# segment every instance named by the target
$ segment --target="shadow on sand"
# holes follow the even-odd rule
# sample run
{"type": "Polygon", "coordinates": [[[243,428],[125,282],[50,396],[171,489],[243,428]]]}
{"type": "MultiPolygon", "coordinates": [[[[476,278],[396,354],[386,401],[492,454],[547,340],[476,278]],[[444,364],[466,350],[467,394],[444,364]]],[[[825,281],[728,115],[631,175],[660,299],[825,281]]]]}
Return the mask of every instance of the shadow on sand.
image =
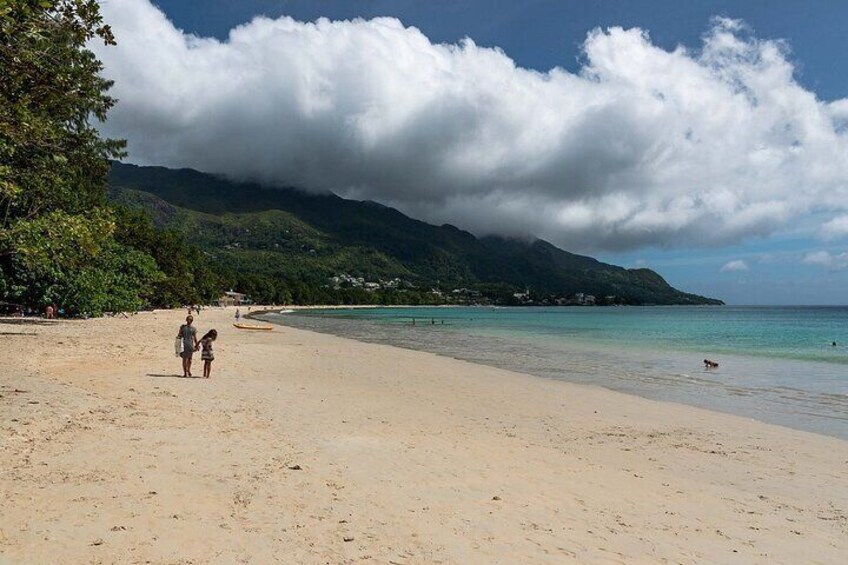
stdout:
{"type": "Polygon", "coordinates": [[[202,379],[202,375],[196,375],[189,377],[184,376],[179,374],[147,374],[146,377],[165,378],[181,378],[202,379]]]}
{"type": "Polygon", "coordinates": [[[0,324],[19,325],[45,326],[56,325],[62,321],[58,319],[49,320],[45,319],[28,317],[26,318],[21,318],[0,316],[0,324]]]}

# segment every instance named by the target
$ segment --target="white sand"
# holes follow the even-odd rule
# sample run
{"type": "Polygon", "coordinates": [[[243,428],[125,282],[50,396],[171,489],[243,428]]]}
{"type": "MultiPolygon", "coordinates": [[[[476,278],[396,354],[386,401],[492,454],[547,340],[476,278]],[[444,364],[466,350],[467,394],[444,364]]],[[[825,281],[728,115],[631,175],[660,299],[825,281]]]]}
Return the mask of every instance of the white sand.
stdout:
{"type": "Polygon", "coordinates": [[[160,312],[132,317],[39,325],[0,325],[5,360],[0,385],[3,442],[0,466],[0,563],[461,563],[848,563],[848,442],[679,405],[654,402],[613,392],[536,378],[431,355],[283,328],[270,332],[247,332],[231,327],[232,310],[204,311],[196,320],[201,331],[214,327],[220,331],[212,380],[174,378],[182,372],[171,345],[184,312],[160,312]]]}

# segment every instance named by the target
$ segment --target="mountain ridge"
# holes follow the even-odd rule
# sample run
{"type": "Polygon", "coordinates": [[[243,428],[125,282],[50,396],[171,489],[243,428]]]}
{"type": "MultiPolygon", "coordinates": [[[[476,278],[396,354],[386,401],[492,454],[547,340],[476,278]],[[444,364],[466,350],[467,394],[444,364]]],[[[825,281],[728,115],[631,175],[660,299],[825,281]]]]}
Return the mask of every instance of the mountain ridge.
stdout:
{"type": "Polygon", "coordinates": [[[528,288],[540,296],[568,296],[581,293],[616,297],[616,303],[639,304],[723,304],[718,300],[682,292],[670,286],[660,275],[648,269],[628,269],[569,252],[539,238],[531,242],[496,236],[478,237],[449,223],[438,226],[409,217],[397,210],[376,202],[349,200],[334,194],[312,194],[292,188],[268,188],[256,183],[233,181],[191,169],[171,169],[114,162],[109,177],[110,196],[116,201],[149,211],[159,227],[177,228],[220,261],[282,279],[308,279],[317,283],[345,271],[373,278],[402,277],[419,286],[499,288],[498,293],[503,296],[528,288]],[[250,265],[250,256],[262,264],[250,265]]]}

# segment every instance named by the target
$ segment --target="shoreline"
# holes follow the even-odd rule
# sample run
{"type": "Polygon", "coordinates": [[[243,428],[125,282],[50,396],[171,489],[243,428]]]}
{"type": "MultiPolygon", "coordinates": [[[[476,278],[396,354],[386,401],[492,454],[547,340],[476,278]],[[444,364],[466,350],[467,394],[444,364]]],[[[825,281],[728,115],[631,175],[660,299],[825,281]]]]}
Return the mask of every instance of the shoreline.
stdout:
{"type": "Polygon", "coordinates": [[[848,442],[688,406],[648,400],[604,389],[545,379],[425,353],[277,326],[272,333],[233,329],[231,308],[205,310],[195,319],[200,330],[216,326],[220,334],[211,380],[174,378],[180,367],[169,346],[184,311],[155,311],[151,315],[28,326],[2,325],[12,369],[0,378],[6,455],[0,466],[0,557],[16,563],[61,562],[270,562],[331,563],[653,562],[669,558],[682,562],[840,562],[848,556],[848,479],[848,442]],[[133,335],[133,339],[115,344],[114,336],[133,335]]]}
{"type": "MultiPolygon", "coordinates": [[[[705,354],[702,348],[672,348],[650,347],[642,343],[616,341],[613,347],[609,341],[584,340],[570,334],[567,344],[552,345],[551,341],[521,334],[515,337],[491,335],[483,336],[473,326],[464,326],[461,319],[455,334],[440,335],[442,330],[430,331],[427,317],[417,330],[400,323],[387,323],[380,315],[375,318],[354,315],[335,318],[331,310],[320,316],[288,310],[281,316],[258,316],[266,323],[316,332],[373,344],[381,344],[440,355],[492,367],[533,375],[540,378],[600,388],[663,402],[670,402],[753,419],[761,422],[814,433],[848,441],[848,431],[840,405],[834,404],[839,391],[824,391],[813,386],[787,382],[787,375],[808,375],[812,378],[823,378],[815,370],[837,374],[842,365],[819,365],[817,361],[727,352],[714,353],[722,360],[723,371],[704,370],[699,361],[694,368],[690,358],[705,354]],[[522,353],[520,362],[498,352],[513,351],[519,347],[522,353]],[[761,380],[767,375],[774,380],[770,387],[761,380]],[[791,404],[785,397],[789,390],[795,394],[791,404]]],[[[447,318],[446,330],[454,324],[447,318]]]]}

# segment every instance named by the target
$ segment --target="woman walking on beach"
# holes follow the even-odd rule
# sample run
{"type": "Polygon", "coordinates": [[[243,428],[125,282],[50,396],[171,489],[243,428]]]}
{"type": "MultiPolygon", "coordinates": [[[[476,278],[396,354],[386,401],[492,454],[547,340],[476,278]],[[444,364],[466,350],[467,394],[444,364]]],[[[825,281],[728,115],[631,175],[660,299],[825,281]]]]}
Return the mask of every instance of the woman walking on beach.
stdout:
{"type": "Polygon", "coordinates": [[[203,374],[204,378],[210,378],[211,368],[211,364],[214,359],[213,343],[217,338],[217,331],[213,329],[204,335],[200,341],[201,351],[201,359],[204,363],[203,370],[203,374]]]}
{"type": "Polygon", "coordinates": [[[186,323],[180,326],[177,337],[182,339],[183,344],[181,356],[182,357],[183,377],[192,377],[191,368],[193,352],[197,350],[199,345],[196,335],[196,329],[192,324],[194,318],[190,315],[186,317],[186,323]]]}

